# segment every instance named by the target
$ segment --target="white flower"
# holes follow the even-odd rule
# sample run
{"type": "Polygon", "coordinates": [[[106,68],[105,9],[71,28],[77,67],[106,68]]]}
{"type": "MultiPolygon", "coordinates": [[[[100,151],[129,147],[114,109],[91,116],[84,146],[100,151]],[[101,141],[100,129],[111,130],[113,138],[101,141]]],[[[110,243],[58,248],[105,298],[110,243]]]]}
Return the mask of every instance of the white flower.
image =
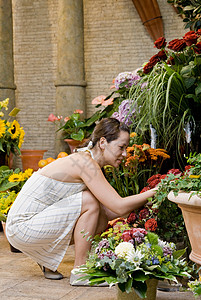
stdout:
{"type": "Polygon", "coordinates": [[[134,247],[133,249],[129,251],[126,258],[127,260],[128,261],[132,263],[134,263],[134,264],[136,267],[140,265],[141,263],[141,261],[144,256],[144,254],[142,254],[142,252],[138,249],[135,250],[134,247]]]}
{"type": "Polygon", "coordinates": [[[126,258],[127,254],[131,251],[134,250],[134,246],[131,243],[127,242],[121,242],[115,249],[115,254],[120,258],[126,258]]]}

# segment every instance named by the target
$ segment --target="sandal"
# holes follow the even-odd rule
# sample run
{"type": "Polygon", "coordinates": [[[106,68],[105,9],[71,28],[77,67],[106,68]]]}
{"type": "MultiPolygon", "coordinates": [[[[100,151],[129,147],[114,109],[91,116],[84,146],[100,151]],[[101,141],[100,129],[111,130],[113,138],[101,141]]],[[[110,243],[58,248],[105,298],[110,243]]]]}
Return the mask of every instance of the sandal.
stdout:
{"type": "Polygon", "coordinates": [[[42,271],[46,279],[57,280],[59,280],[63,278],[63,275],[57,271],[55,271],[55,272],[48,269],[43,266],[42,266],[39,264],[38,264],[42,271]]]}

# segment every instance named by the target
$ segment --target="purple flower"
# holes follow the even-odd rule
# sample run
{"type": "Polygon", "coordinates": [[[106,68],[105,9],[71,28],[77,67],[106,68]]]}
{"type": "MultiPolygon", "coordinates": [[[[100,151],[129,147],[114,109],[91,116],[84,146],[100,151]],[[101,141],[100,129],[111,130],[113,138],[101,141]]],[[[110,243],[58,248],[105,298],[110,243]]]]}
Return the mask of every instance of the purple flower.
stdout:
{"type": "Polygon", "coordinates": [[[163,248],[163,255],[166,256],[170,255],[171,256],[173,252],[173,251],[170,247],[166,246],[164,247],[163,248]]]}
{"type": "Polygon", "coordinates": [[[138,244],[142,243],[144,240],[144,234],[138,231],[136,232],[135,233],[134,231],[133,236],[135,240],[138,244]]]}
{"type": "Polygon", "coordinates": [[[132,124],[131,118],[132,118],[135,112],[135,108],[131,106],[133,106],[133,102],[131,100],[128,99],[124,100],[123,100],[119,106],[118,111],[113,113],[112,117],[115,118],[121,122],[124,123],[129,126],[130,125],[132,124]]]}
{"type": "Polygon", "coordinates": [[[107,239],[104,239],[100,241],[97,248],[95,250],[96,255],[97,254],[101,252],[102,248],[109,248],[109,243],[107,239]]]}
{"type": "Polygon", "coordinates": [[[114,258],[112,259],[117,259],[117,255],[111,250],[109,250],[109,251],[98,254],[98,258],[100,259],[104,259],[104,257],[107,257],[111,259],[114,258]]]}
{"type": "Polygon", "coordinates": [[[127,88],[130,88],[133,84],[138,82],[141,78],[137,73],[138,69],[132,72],[125,72],[118,74],[118,75],[115,79],[114,85],[115,83],[115,87],[117,90],[121,87],[119,87],[121,83],[125,82],[126,80],[127,82],[128,83],[124,86],[127,88]]]}

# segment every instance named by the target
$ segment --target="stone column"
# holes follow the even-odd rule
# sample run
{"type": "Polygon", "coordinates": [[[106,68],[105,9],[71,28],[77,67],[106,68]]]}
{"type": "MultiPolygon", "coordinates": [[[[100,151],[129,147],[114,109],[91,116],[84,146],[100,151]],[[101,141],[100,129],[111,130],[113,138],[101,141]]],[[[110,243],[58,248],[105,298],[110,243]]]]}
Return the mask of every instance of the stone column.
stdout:
{"type": "MultiPolygon", "coordinates": [[[[57,115],[61,115],[64,117],[71,115],[75,109],[80,109],[85,111],[85,91],[86,83],[84,80],[84,40],[83,17],[83,0],[59,0],[58,23],[58,40],[57,67],[56,94],[56,111],[57,115]]],[[[63,149],[64,145],[61,141],[59,141],[60,136],[57,135],[56,144],[56,150],[57,152],[63,149]]]]}
{"type": "Polygon", "coordinates": [[[6,98],[10,99],[8,113],[15,105],[15,93],[14,74],[13,51],[13,33],[12,10],[12,0],[0,0],[0,102],[6,98]]]}

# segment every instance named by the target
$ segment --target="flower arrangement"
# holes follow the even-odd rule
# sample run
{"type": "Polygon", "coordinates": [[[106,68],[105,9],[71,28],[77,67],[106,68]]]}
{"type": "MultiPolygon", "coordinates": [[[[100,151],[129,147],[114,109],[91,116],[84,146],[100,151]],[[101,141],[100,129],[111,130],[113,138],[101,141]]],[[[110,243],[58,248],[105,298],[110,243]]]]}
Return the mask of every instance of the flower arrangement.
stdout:
{"type": "Polygon", "coordinates": [[[84,280],[88,279],[91,285],[100,284],[105,281],[111,286],[117,283],[120,291],[129,293],[133,288],[140,297],[141,298],[145,298],[146,294],[146,280],[154,278],[162,280],[167,279],[172,280],[177,282],[177,277],[189,276],[187,272],[188,268],[185,260],[181,258],[185,251],[186,250],[181,250],[177,251],[174,243],[168,243],[161,240],[159,238],[155,233],[149,232],[142,228],[129,228],[128,230],[127,224],[117,224],[113,228],[106,231],[94,239],[89,257],[85,265],[74,271],[75,273],[86,275],[77,280],[84,280]]]}
{"type": "Polygon", "coordinates": [[[33,173],[33,169],[28,169],[23,172],[21,172],[19,168],[12,170],[5,166],[1,166],[0,169],[0,221],[4,221],[5,223],[7,216],[8,212],[11,206],[15,200],[19,192],[27,180],[32,174],[33,173]]]}
{"type": "Polygon", "coordinates": [[[190,289],[193,293],[195,297],[197,297],[201,295],[201,276],[199,276],[199,280],[195,279],[197,280],[191,281],[189,282],[188,285],[190,289]]]}
{"type": "MultiPolygon", "coordinates": [[[[23,140],[25,133],[22,126],[21,128],[20,125],[15,119],[11,122],[8,118],[8,120],[0,119],[0,151],[4,152],[9,157],[11,152],[15,154],[16,150],[18,154],[21,154],[20,149],[23,142],[23,140]]],[[[2,109],[8,110],[9,98],[6,99],[0,102],[0,118],[4,117],[4,112],[3,114],[2,109]]],[[[15,108],[9,113],[9,117],[15,117],[19,111],[19,109],[15,108]]]]}
{"type": "Polygon", "coordinates": [[[151,57],[141,70],[138,71],[141,77],[137,84],[132,86],[130,90],[130,96],[133,100],[133,106],[137,112],[133,121],[133,125],[137,133],[150,135],[150,127],[154,128],[157,136],[156,143],[156,147],[161,147],[167,150],[171,155],[176,153],[177,157],[178,165],[183,166],[183,156],[185,153],[188,157],[190,151],[195,152],[200,152],[201,146],[199,141],[200,131],[200,118],[199,113],[201,109],[201,85],[200,81],[201,59],[201,28],[197,31],[189,31],[180,39],[175,39],[167,43],[164,37],[159,38],[154,44],[157,49],[159,49],[158,53],[151,57]],[[142,91],[141,87],[144,82],[146,86],[142,91]]]}

